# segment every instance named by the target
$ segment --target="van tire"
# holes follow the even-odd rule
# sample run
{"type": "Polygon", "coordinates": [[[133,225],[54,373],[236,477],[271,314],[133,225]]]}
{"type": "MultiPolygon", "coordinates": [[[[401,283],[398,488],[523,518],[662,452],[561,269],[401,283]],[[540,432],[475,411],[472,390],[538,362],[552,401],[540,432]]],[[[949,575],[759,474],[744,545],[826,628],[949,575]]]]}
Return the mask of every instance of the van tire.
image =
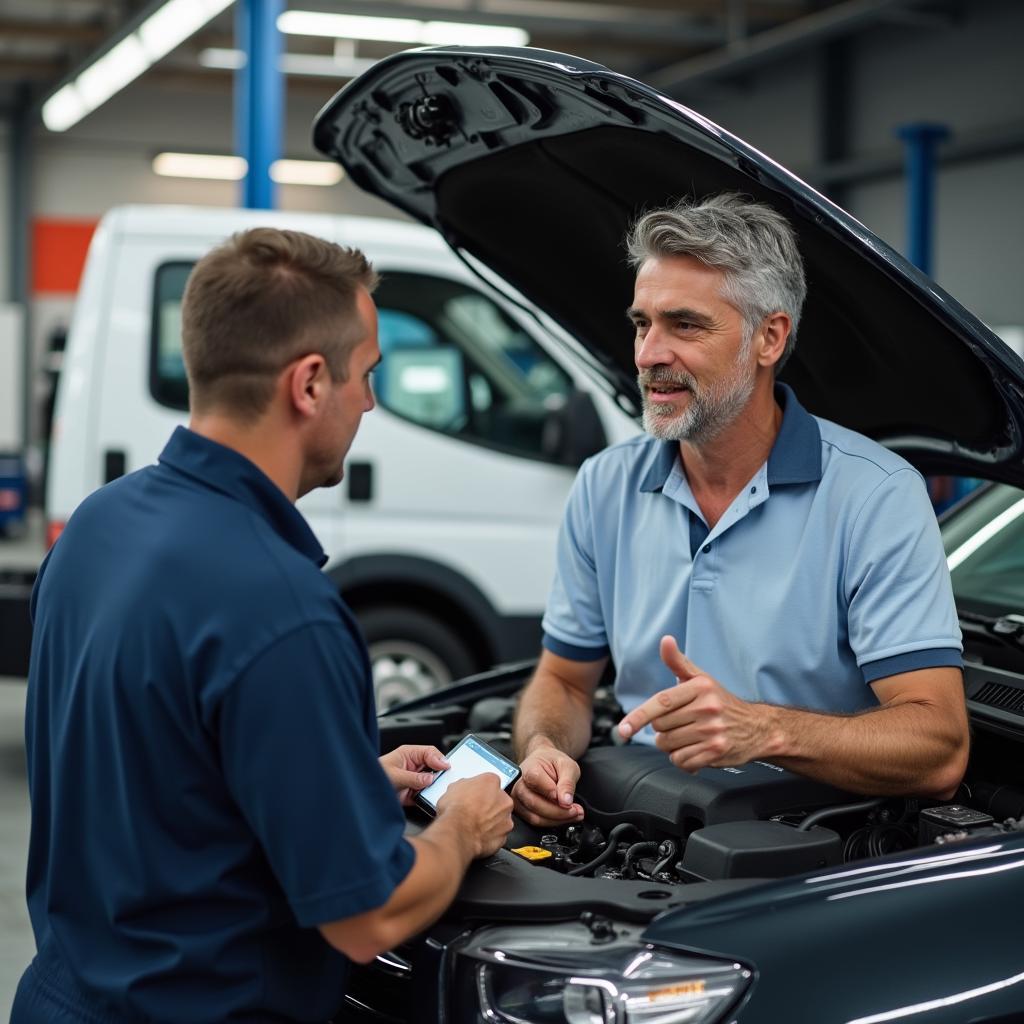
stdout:
{"type": "Polygon", "coordinates": [[[461,678],[473,674],[477,666],[465,643],[446,623],[416,609],[390,606],[379,606],[355,611],[369,647],[377,708],[382,710],[402,702],[434,692],[461,678]]]}

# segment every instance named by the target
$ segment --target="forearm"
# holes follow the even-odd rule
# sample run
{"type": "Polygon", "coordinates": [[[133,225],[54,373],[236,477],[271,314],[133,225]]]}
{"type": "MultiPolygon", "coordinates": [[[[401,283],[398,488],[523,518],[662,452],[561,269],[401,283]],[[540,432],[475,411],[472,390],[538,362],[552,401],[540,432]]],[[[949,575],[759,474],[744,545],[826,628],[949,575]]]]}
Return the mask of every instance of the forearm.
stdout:
{"type": "Polygon", "coordinates": [[[965,768],[968,746],[966,728],[928,703],[910,702],[885,706],[849,716],[831,715],[768,705],[758,705],[768,722],[764,759],[852,792],[876,795],[917,795],[944,799],[953,796],[965,768]]]}
{"type": "Polygon", "coordinates": [[[321,931],[328,942],[351,959],[360,962],[369,962],[379,953],[390,949],[423,930],[436,920],[450,904],[475,853],[475,849],[466,829],[459,826],[456,814],[450,813],[439,818],[421,833],[409,840],[415,849],[416,858],[412,867],[385,905],[363,914],[323,926],[321,931]]]}
{"type": "Polygon", "coordinates": [[[552,746],[577,760],[586,750],[591,736],[592,694],[567,683],[562,677],[546,668],[542,664],[523,693],[516,713],[513,735],[518,761],[522,761],[538,746],[552,746]]]}

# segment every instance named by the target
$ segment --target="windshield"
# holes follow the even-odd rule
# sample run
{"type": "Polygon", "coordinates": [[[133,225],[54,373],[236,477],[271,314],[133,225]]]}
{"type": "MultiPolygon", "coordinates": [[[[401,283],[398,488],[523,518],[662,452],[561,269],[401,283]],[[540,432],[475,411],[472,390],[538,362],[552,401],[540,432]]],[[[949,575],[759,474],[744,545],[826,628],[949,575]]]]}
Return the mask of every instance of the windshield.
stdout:
{"type": "Polygon", "coordinates": [[[1024,491],[1006,485],[998,484],[984,488],[955,509],[943,521],[942,532],[958,609],[996,618],[1011,613],[1024,613],[1024,491]]]}

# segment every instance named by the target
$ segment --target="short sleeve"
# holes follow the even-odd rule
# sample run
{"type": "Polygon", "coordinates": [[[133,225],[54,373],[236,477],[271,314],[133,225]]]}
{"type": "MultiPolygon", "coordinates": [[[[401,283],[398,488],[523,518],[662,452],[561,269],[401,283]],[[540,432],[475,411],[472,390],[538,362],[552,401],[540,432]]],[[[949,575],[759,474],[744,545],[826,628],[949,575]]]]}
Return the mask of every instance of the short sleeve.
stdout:
{"type": "Polygon", "coordinates": [[[544,645],[555,653],[576,660],[596,660],[607,655],[609,651],[606,622],[602,609],[594,552],[594,540],[590,484],[588,464],[584,464],[571,490],[558,538],[556,572],[543,621],[544,645]]]}
{"type": "Polygon", "coordinates": [[[218,723],[223,769],[228,787],[257,838],[300,926],[309,927],[347,918],[384,904],[411,867],[416,853],[404,837],[405,815],[378,760],[377,737],[371,720],[372,688],[355,640],[340,622],[306,625],[282,637],[252,661],[223,696],[218,723]]]}
{"type": "Polygon", "coordinates": [[[940,532],[921,476],[909,468],[890,474],[871,494],[859,512],[851,533],[847,570],[844,581],[848,610],[849,644],[867,681],[908,668],[961,664],[962,639],[940,532]],[[878,672],[872,669],[884,661],[887,667],[878,672]]]}

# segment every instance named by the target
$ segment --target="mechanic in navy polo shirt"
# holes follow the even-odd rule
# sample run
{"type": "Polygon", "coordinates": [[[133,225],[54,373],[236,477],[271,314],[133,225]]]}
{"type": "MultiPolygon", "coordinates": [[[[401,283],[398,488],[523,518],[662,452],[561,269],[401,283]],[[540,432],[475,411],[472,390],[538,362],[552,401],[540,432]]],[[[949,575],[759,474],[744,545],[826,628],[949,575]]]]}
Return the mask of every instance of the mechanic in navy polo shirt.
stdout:
{"type": "Polygon", "coordinates": [[[939,532],[921,476],[906,461],[860,434],[810,415],[776,375],[793,348],[807,286],[793,228],[777,211],[732,193],[646,213],[632,228],[626,245],[637,273],[630,319],[647,434],[611,448],[583,464],[569,501],[559,541],[557,574],[545,614],[543,657],[520,703],[515,736],[524,774],[514,791],[518,811],[532,824],[558,824],[583,816],[573,796],[590,735],[592,695],[610,658],[616,667],[616,695],[626,714],[618,728],[620,738],[655,744],[688,773],[763,759],[853,792],[950,797],[967,767],[968,735],[961,667],[961,636],[939,532]]]}
{"type": "Polygon", "coordinates": [[[321,567],[325,555],[293,502],[313,488],[337,484],[362,415],[373,408],[370,374],[379,360],[373,272],[361,253],[296,232],[257,228],[237,235],[199,261],[189,278],[182,309],[184,355],[190,384],[191,423],[174,432],[157,463],[102,488],[81,505],[42,566],[33,597],[34,631],[26,722],[32,817],[27,896],[38,952],[19,985],[11,1018],[17,1024],[62,1021],[326,1021],[342,1004],[347,960],[367,961],[426,927],[448,906],[471,859],[497,851],[511,827],[511,801],[491,774],[452,785],[430,827],[407,839],[402,805],[446,763],[437,748],[406,746],[380,757],[370,667],[358,627],[321,567]]]}

